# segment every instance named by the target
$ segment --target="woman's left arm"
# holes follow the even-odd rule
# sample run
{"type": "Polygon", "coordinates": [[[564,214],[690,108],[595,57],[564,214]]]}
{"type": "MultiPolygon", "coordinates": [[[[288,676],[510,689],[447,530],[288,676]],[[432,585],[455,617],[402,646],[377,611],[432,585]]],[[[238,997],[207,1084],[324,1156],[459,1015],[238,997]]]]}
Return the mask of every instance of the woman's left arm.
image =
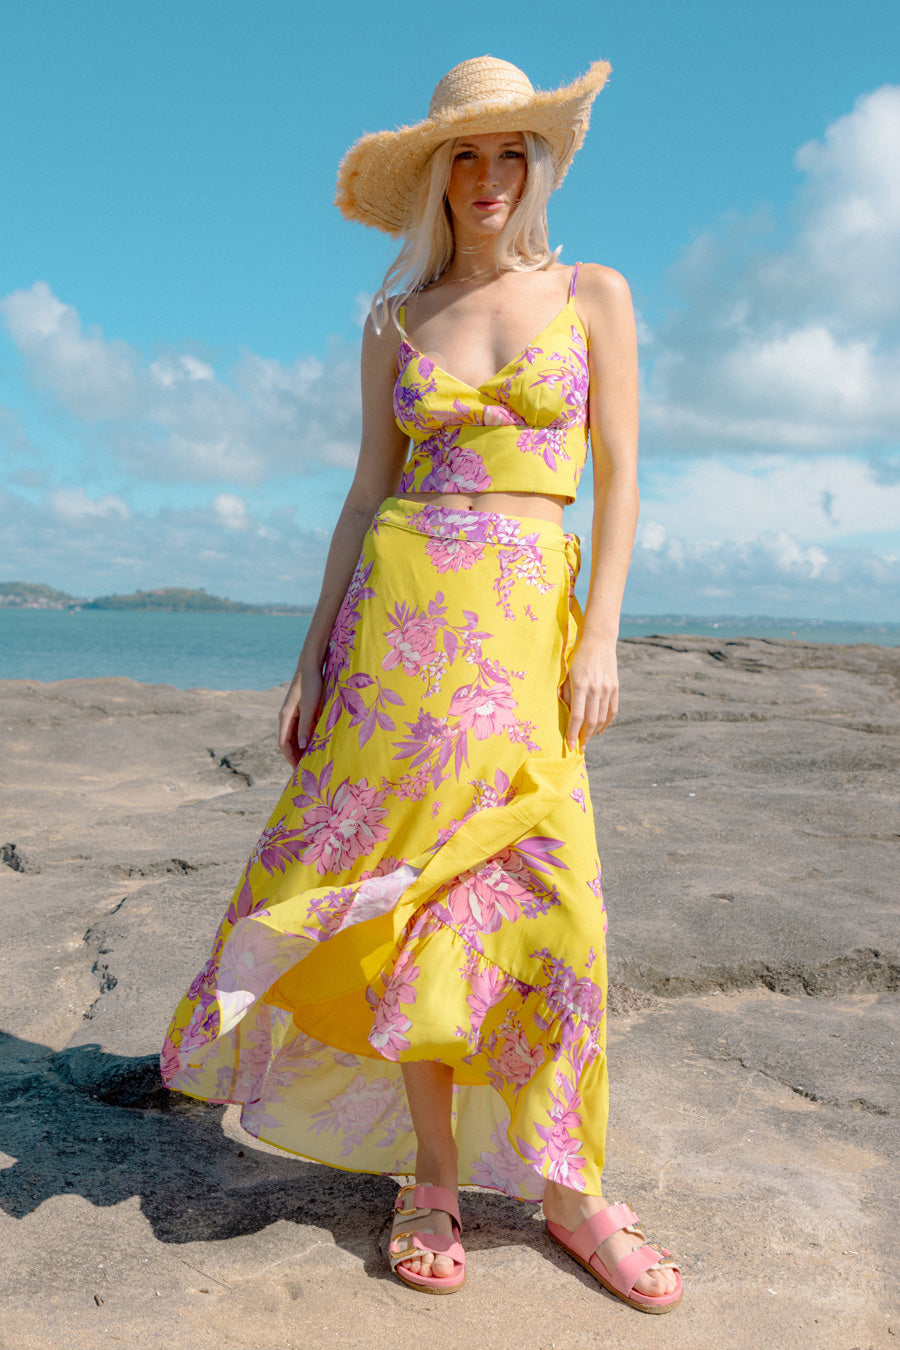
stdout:
{"type": "Polygon", "coordinates": [[[589,422],[593,461],[594,491],[591,576],[581,635],[571,659],[563,696],[570,709],[566,737],[570,746],[581,745],[610,725],[619,706],[616,649],[621,605],[633,544],[639,504],[637,481],[638,412],[638,365],[634,314],[628,284],[617,271],[598,265],[583,265],[579,275],[577,310],[587,329],[590,373],[589,422]]]}

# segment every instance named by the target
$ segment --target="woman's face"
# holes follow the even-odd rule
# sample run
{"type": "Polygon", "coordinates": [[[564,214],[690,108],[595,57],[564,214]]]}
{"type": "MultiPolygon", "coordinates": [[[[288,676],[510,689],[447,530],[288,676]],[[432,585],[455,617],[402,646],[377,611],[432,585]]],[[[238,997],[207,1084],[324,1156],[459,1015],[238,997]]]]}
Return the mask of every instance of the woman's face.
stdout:
{"type": "Polygon", "coordinates": [[[525,185],[527,170],[523,135],[517,132],[501,132],[465,137],[456,143],[453,153],[447,196],[458,242],[462,236],[483,237],[500,233],[519,201],[525,185]]]}

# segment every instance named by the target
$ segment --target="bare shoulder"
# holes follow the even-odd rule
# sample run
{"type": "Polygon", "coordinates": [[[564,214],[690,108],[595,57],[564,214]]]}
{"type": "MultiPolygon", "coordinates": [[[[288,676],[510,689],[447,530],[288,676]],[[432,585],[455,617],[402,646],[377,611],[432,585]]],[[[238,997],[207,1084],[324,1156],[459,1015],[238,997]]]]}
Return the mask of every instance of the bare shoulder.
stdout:
{"type": "Polygon", "coordinates": [[[576,302],[583,301],[588,305],[615,310],[626,308],[630,310],[632,305],[630,288],[624,276],[613,268],[598,263],[583,263],[579,271],[576,302]]]}
{"type": "Polygon", "coordinates": [[[401,336],[395,324],[388,319],[379,333],[370,312],[366,319],[363,335],[362,352],[364,365],[372,369],[381,369],[392,368],[396,360],[401,336]]]}

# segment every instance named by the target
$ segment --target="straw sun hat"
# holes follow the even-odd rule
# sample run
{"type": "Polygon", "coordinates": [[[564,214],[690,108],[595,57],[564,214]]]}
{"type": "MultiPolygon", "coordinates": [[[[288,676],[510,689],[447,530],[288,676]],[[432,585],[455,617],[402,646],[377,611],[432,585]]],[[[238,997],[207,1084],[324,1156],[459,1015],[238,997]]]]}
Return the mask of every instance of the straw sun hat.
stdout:
{"type": "Polygon", "coordinates": [[[405,233],[421,176],[434,149],[448,139],[508,130],[537,132],[551,145],[557,187],[562,180],[588,129],[592,102],[605,83],[612,67],[606,61],[593,62],[587,73],[568,85],[552,91],[536,91],[525,73],[511,63],[487,55],[462,62],[448,72],[434,90],[427,120],[393,130],[366,134],[350,148],[339,168],[335,203],[346,217],[395,235],[405,233]]]}

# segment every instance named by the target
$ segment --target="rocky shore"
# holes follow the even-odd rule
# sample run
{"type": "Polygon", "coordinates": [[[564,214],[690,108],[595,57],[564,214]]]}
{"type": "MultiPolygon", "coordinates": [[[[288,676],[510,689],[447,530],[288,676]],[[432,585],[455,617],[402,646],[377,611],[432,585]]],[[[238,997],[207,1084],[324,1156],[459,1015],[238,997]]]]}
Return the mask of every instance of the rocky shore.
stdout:
{"type": "Polygon", "coordinates": [[[897,1248],[900,980],[897,880],[900,651],[776,641],[657,637],[621,643],[623,700],[617,724],[588,751],[610,922],[612,1106],[608,1195],[629,1200],[653,1236],[678,1252],[685,1274],[685,1303],[672,1317],[645,1319],[607,1296],[545,1238],[536,1208],[474,1190],[462,1197],[470,1275],[466,1289],[455,1298],[422,1299],[388,1276],[383,1251],[393,1184],[277,1154],[242,1133],[235,1112],[168,1095],[159,1086],[155,1056],[173,1005],[202,960],[237,876],[285,776],[272,731],[281,691],[220,693],[108,680],[0,683],[0,910],[5,972],[0,1063],[1,1350],[78,1350],[99,1345],[244,1350],[426,1344],[433,1350],[580,1350],[584,1347],[738,1350],[900,1346],[897,1248]]]}

